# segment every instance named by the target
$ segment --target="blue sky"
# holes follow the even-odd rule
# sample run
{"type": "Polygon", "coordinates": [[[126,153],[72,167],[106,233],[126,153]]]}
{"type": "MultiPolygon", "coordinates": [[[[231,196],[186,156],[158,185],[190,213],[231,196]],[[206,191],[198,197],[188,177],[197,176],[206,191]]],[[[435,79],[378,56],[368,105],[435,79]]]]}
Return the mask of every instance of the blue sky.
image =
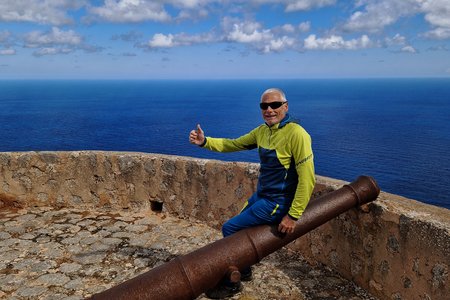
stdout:
{"type": "Polygon", "coordinates": [[[407,77],[450,77],[450,0],[360,0],[350,1],[328,0],[160,0],[156,1],[134,0],[1,0],[0,5],[0,79],[229,79],[252,78],[328,78],[407,77]]]}

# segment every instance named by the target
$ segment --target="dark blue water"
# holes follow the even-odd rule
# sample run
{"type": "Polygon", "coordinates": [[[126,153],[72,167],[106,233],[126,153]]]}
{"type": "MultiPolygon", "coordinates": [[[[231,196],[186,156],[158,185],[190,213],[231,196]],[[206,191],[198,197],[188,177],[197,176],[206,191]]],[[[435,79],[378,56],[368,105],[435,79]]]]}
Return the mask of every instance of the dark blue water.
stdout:
{"type": "Polygon", "coordinates": [[[259,125],[262,121],[258,104],[260,95],[266,88],[276,86],[285,90],[289,101],[290,113],[297,117],[312,136],[317,174],[350,181],[362,174],[373,176],[384,191],[401,195],[435,205],[450,208],[450,79],[379,79],[375,80],[288,80],[202,81],[0,81],[0,151],[61,150],[106,150],[152,152],[208,158],[258,162],[256,150],[226,154],[213,153],[188,144],[188,133],[199,122],[208,136],[237,137],[259,125]]]}

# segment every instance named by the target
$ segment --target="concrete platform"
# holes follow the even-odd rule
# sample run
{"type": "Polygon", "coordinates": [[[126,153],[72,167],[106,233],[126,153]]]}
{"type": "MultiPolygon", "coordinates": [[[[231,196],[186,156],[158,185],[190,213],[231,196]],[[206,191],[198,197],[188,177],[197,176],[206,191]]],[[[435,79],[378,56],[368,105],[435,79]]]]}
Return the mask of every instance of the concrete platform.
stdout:
{"type": "MultiPolygon", "coordinates": [[[[220,232],[196,220],[183,220],[164,213],[158,213],[150,211],[90,211],[64,208],[58,210],[48,207],[38,207],[16,210],[0,210],[0,299],[82,299],[113,286],[144,272],[177,256],[185,254],[214,241],[220,238],[220,232]]],[[[352,282],[344,279],[329,269],[319,265],[311,266],[299,254],[286,249],[281,249],[256,265],[254,269],[254,281],[245,283],[243,292],[231,299],[317,299],[375,299],[352,282]]]]}

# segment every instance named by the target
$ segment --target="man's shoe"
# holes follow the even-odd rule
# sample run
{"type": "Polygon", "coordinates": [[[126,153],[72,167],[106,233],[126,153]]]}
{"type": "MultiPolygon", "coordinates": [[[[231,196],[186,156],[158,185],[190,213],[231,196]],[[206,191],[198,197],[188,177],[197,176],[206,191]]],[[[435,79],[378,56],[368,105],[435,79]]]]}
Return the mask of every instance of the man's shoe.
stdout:
{"type": "Polygon", "coordinates": [[[248,282],[253,280],[252,271],[252,269],[250,268],[247,269],[242,271],[241,274],[241,281],[248,282]]]}
{"type": "Polygon", "coordinates": [[[216,287],[210,290],[209,290],[205,293],[208,298],[213,299],[223,299],[231,297],[242,291],[243,288],[241,283],[239,282],[237,283],[233,283],[232,285],[220,284],[216,287]]]}

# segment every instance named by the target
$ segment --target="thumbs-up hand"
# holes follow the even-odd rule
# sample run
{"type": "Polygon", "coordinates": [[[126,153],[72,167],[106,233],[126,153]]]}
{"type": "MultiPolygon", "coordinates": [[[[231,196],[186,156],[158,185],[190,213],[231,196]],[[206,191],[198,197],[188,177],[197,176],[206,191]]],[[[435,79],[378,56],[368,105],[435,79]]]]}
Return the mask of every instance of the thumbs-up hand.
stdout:
{"type": "Polygon", "coordinates": [[[197,124],[197,128],[196,129],[191,131],[189,137],[190,144],[191,143],[197,145],[201,145],[204,143],[205,139],[204,133],[200,126],[200,124],[197,124]]]}

